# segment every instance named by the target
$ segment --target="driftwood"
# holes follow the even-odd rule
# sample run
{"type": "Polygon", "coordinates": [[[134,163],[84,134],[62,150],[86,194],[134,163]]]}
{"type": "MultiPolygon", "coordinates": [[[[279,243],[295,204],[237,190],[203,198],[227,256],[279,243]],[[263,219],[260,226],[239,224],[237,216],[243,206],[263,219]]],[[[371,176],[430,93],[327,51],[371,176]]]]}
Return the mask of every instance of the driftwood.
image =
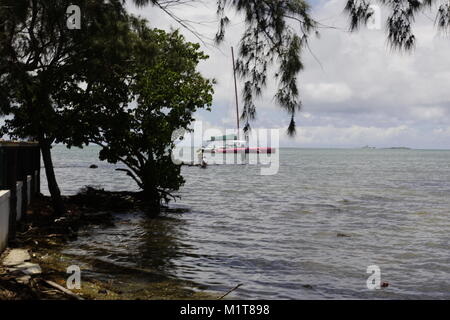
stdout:
{"type": "Polygon", "coordinates": [[[218,299],[219,300],[221,300],[230,294],[234,291],[236,290],[244,284],[238,284],[237,286],[230,290],[225,294],[218,299]]]}
{"type": "Polygon", "coordinates": [[[83,298],[78,295],[77,295],[71,291],[59,285],[52,281],[48,280],[42,280],[46,283],[54,288],[55,288],[69,296],[75,299],[80,300],[84,300],[83,298]]]}

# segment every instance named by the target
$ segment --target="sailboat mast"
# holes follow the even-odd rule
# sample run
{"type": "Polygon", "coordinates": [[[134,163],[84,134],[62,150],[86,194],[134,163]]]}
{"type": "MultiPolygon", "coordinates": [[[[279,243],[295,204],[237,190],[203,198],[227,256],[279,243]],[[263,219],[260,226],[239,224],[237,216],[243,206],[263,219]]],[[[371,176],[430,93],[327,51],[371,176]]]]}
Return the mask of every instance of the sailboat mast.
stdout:
{"type": "Polygon", "coordinates": [[[239,111],[238,92],[237,87],[236,70],[234,53],[234,49],[235,48],[231,47],[232,56],[233,64],[233,71],[234,79],[235,93],[236,107],[237,125],[237,137],[239,141],[240,122],[239,124],[239,111]]]}

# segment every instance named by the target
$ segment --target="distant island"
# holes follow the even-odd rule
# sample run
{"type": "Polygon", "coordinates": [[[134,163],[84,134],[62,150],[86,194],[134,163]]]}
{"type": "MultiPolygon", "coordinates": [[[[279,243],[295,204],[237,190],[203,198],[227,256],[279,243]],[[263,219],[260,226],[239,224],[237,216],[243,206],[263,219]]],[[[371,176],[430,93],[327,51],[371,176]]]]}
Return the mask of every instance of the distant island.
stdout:
{"type": "MultiPolygon", "coordinates": [[[[411,148],[407,147],[388,147],[386,148],[382,148],[380,149],[389,150],[412,150],[411,148]]],[[[366,145],[367,146],[365,146],[360,149],[369,149],[371,150],[376,149],[378,148],[374,147],[366,145]]]]}

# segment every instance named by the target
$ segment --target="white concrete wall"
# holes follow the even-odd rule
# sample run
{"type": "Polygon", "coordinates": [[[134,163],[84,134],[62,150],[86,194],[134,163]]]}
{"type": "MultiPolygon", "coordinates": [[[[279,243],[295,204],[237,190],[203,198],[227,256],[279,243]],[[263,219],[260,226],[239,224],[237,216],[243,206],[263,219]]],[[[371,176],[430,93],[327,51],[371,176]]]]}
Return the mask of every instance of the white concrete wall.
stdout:
{"type": "Polygon", "coordinates": [[[17,184],[16,193],[17,197],[16,210],[16,221],[20,221],[20,220],[22,217],[22,193],[23,183],[22,181],[18,181],[17,184]]]}
{"type": "Polygon", "coordinates": [[[8,239],[9,224],[10,206],[10,191],[8,190],[1,190],[0,193],[0,252],[4,250],[6,248],[8,239]]]}
{"type": "Polygon", "coordinates": [[[32,177],[33,176],[29,175],[27,177],[27,206],[29,206],[31,201],[31,189],[32,177]]]}
{"type": "MultiPolygon", "coordinates": [[[[10,212],[10,190],[0,190],[0,253],[7,247],[8,241],[9,224],[10,212]]],[[[18,222],[22,217],[22,200],[23,182],[19,180],[16,185],[17,202],[16,205],[17,214],[16,219],[18,222]]],[[[31,183],[37,183],[37,179],[31,179],[33,178],[30,174],[27,178],[27,205],[29,205],[31,201],[31,183]]]]}
{"type": "Polygon", "coordinates": [[[39,172],[37,169],[34,174],[34,189],[36,195],[38,188],[38,178],[39,172]]]}

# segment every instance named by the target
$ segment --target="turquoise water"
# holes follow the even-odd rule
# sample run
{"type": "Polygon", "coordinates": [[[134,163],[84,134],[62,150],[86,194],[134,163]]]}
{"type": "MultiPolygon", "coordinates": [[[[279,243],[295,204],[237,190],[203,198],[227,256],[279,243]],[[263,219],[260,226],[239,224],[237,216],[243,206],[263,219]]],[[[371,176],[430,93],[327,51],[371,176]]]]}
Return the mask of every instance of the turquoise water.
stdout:
{"type": "MultiPolygon", "coordinates": [[[[156,222],[148,220],[141,213],[128,213],[116,218],[118,223],[114,227],[86,232],[66,250],[75,255],[93,255],[104,261],[118,265],[148,268],[168,276],[193,281],[201,285],[201,289],[224,292],[240,283],[245,284],[234,293],[236,298],[253,299],[335,299],[362,298],[390,299],[427,298],[450,299],[450,151],[401,150],[325,149],[280,149],[280,171],[274,176],[260,176],[260,167],[252,165],[211,166],[207,169],[184,167],[183,172],[187,182],[179,194],[183,198],[171,206],[185,213],[171,215],[156,222]],[[372,264],[381,268],[381,280],[389,283],[389,287],[381,290],[369,290],[366,285],[367,269],[372,264]]],[[[55,147],[54,156],[57,175],[63,194],[72,194],[85,185],[96,185],[111,190],[136,190],[133,181],[112,166],[97,160],[98,148],[92,147],[83,150],[55,147]],[[87,169],[93,163],[99,165],[98,169],[87,169]]],[[[126,279],[141,284],[144,279],[126,279]]],[[[101,270],[92,270],[93,274],[101,275],[101,270]]]]}

